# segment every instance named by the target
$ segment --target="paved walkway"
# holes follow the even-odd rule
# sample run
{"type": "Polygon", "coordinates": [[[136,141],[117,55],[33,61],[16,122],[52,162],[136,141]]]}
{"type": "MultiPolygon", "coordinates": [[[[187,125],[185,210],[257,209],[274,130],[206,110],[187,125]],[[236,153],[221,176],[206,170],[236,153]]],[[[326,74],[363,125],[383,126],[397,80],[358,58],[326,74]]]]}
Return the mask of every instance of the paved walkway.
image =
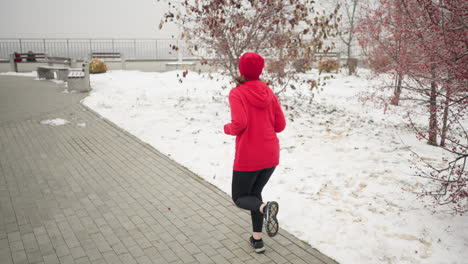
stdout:
{"type": "Polygon", "coordinates": [[[0,76],[0,264],[19,263],[106,263],[111,264],[124,263],[335,263],[330,259],[281,229],[275,239],[265,238],[267,249],[265,254],[255,254],[247,242],[250,228],[250,217],[247,212],[236,208],[227,195],[141,141],[118,128],[78,103],[86,95],[62,93],[63,85],[26,77],[0,76]],[[60,126],[43,125],[40,121],[55,118],[67,119],[70,123],[60,126]]]}

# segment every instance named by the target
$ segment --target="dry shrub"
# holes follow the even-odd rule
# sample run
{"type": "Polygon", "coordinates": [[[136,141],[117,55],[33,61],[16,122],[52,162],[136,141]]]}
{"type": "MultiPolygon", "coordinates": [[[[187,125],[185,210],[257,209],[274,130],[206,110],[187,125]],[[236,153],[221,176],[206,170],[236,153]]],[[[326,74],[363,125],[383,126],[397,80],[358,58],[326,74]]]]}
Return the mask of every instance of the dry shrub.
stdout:
{"type": "Polygon", "coordinates": [[[268,60],[266,64],[266,71],[269,73],[276,73],[280,78],[281,79],[285,77],[286,73],[286,61],[282,60],[268,60]]]}
{"type": "Polygon", "coordinates": [[[309,70],[311,69],[310,61],[309,59],[301,58],[303,59],[298,59],[293,62],[293,66],[296,71],[297,72],[304,73],[309,70]]]}
{"type": "Polygon", "coordinates": [[[324,71],[328,73],[332,72],[330,71],[334,71],[338,70],[339,66],[339,64],[336,60],[332,60],[328,59],[330,60],[320,60],[318,68],[320,73],[324,71]]]}
{"type": "Polygon", "coordinates": [[[90,73],[103,73],[107,71],[107,66],[105,62],[100,59],[96,58],[94,58],[90,61],[89,66],[90,73]]]}

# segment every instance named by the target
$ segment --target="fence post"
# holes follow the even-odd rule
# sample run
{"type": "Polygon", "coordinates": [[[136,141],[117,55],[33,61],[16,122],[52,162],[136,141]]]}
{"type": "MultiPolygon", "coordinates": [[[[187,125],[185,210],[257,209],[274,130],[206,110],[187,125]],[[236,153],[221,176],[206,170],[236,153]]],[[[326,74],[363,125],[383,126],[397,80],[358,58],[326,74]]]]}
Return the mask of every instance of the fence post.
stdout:
{"type": "Polygon", "coordinates": [[[136,59],[137,55],[136,40],[135,38],[134,40],[134,59],[136,59]]]}
{"type": "Polygon", "coordinates": [[[115,52],[114,45],[114,39],[112,39],[112,52],[115,52]]]}
{"type": "Polygon", "coordinates": [[[10,67],[11,71],[15,72],[19,72],[18,71],[17,63],[13,60],[15,60],[15,56],[14,53],[9,55],[10,57],[10,67]]]}
{"type": "Polygon", "coordinates": [[[155,55],[154,59],[158,59],[158,42],[157,44],[158,40],[156,38],[155,40],[155,55]]]}
{"type": "Polygon", "coordinates": [[[19,41],[20,49],[20,53],[23,53],[22,41],[20,37],[19,41]]]}
{"type": "Polygon", "coordinates": [[[43,47],[44,53],[47,53],[46,48],[46,41],[47,40],[43,39],[43,47]]]}
{"type": "Polygon", "coordinates": [[[178,61],[179,63],[182,62],[183,58],[182,57],[182,48],[180,44],[181,44],[180,37],[178,40],[177,38],[177,43],[178,51],[177,49],[178,53],[177,55],[178,57],[178,61]]]}
{"type": "Polygon", "coordinates": [[[69,40],[67,37],[66,42],[66,47],[67,53],[67,57],[70,57],[69,46],[69,40]]]}

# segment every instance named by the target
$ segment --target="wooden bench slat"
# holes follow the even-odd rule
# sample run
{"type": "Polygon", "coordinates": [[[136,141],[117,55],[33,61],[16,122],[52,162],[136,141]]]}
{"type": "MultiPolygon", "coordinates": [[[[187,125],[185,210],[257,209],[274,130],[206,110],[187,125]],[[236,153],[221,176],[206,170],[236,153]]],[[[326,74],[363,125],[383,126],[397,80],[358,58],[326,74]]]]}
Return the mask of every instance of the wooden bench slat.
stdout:
{"type": "Polygon", "coordinates": [[[122,64],[122,69],[125,69],[125,64],[126,60],[121,52],[91,52],[89,55],[90,59],[95,59],[93,58],[102,59],[105,61],[109,61],[116,62],[120,61],[122,64]]]}
{"type": "Polygon", "coordinates": [[[119,52],[93,52],[90,54],[97,55],[121,55],[121,53],[119,52]]]}
{"type": "Polygon", "coordinates": [[[110,58],[119,59],[123,59],[123,57],[122,53],[116,52],[92,52],[90,55],[91,58],[110,58]]]}
{"type": "Polygon", "coordinates": [[[66,70],[70,69],[68,67],[58,66],[40,66],[39,65],[38,70],[39,68],[44,69],[59,70],[66,70]]]}

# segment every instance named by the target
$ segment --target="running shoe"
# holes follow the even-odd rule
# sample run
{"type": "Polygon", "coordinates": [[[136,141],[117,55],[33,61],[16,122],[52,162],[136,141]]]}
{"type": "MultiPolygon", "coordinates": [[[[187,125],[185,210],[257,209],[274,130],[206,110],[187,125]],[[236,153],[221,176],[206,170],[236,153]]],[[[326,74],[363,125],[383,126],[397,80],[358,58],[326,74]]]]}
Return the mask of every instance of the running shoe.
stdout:
{"type": "Polygon", "coordinates": [[[250,244],[255,250],[256,253],[263,253],[265,250],[264,244],[262,239],[258,240],[255,240],[252,235],[249,240],[250,244]]]}
{"type": "Polygon", "coordinates": [[[264,208],[264,225],[265,225],[268,236],[273,237],[278,233],[279,228],[279,224],[277,219],[277,215],[279,210],[279,204],[274,201],[270,201],[272,202],[267,202],[264,208]]]}

